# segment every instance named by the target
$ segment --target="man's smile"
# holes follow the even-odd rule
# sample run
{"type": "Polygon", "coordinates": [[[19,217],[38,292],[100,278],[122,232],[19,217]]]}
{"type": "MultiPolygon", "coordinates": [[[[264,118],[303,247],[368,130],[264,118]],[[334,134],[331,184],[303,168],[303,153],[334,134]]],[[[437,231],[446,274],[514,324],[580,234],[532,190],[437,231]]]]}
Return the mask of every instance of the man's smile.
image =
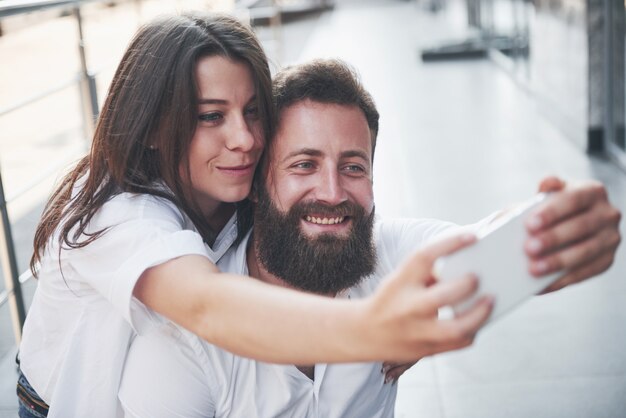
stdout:
{"type": "Polygon", "coordinates": [[[312,216],[308,215],[304,217],[305,221],[316,224],[331,225],[337,224],[341,223],[345,221],[347,217],[345,216],[334,217],[316,216],[312,216]]]}
{"type": "Polygon", "coordinates": [[[333,215],[327,214],[311,213],[301,217],[300,227],[302,232],[307,236],[312,238],[320,234],[331,234],[338,238],[341,237],[345,238],[351,234],[353,223],[353,217],[344,215],[333,215]]]}

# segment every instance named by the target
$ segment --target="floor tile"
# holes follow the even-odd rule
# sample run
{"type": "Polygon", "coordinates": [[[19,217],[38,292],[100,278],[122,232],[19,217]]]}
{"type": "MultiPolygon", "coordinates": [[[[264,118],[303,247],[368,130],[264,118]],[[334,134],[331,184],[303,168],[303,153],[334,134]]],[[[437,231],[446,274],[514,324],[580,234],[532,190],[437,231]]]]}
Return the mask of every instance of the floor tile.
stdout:
{"type": "Polygon", "coordinates": [[[444,418],[442,412],[440,395],[436,387],[432,385],[403,384],[398,387],[398,396],[404,401],[396,403],[395,414],[396,418],[411,418],[415,417],[434,418],[444,418]]]}
{"type": "Polygon", "coordinates": [[[436,378],[434,367],[434,357],[427,357],[420,360],[402,375],[399,382],[403,385],[416,385],[433,386],[436,378]]]}
{"type": "Polygon", "coordinates": [[[17,404],[16,389],[17,375],[15,363],[15,356],[16,350],[15,347],[0,360],[0,418],[4,416],[10,416],[13,418],[17,417],[17,404]]]}
{"type": "Polygon", "coordinates": [[[624,385],[624,376],[599,376],[561,380],[511,381],[494,384],[446,385],[441,387],[444,414],[445,418],[571,418],[624,418],[626,409],[626,385],[624,385]]]}

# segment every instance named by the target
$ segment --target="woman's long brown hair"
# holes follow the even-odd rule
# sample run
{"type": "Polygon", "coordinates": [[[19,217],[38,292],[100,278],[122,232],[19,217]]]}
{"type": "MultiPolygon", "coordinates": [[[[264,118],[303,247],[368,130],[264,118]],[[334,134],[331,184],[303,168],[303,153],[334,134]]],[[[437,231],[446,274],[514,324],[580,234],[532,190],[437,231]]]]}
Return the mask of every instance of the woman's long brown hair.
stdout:
{"type": "MultiPolygon", "coordinates": [[[[140,28],[125,53],[117,69],[97,123],[90,152],[62,180],[49,199],[35,233],[33,256],[30,263],[31,270],[36,277],[38,264],[52,237],[58,228],[59,248],[81,248],[100,237],[107,229],[93,232],[86,231],[88,224],[100,208],[115,195],[124,192],[151,194],[170,200],[188,215],[207,243],[212,243],[216,234],[210,227],[192,196],[188,158],[189,146],[197,124],[197,87],[195,79],[195,67],[199,58],[214,55],[224,56],[249,65],[255,85],[258,109],[266,141],[272,137],[275,121],[271,92],[271,76],[266,57],[253,31],[230,16],[188,13],[158,19],[140,28]],[[167,185],[171,193],[158,184],[160,180],[167,185]]],[[[240,232],[247,230],[251,222],[249,202],[245,201],[238,205],[238,227],[240,232]]]]}

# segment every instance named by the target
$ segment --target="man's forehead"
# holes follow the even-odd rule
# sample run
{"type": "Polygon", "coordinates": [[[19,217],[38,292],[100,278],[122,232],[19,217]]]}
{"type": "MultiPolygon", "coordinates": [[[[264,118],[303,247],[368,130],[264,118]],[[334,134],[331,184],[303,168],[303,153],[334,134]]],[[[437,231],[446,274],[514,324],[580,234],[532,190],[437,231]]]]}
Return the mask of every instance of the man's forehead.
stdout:
{"type": "Polygon", "coordinates": [[[337,152],[340,148],[342,153],[347,155],[347,150],[351,150],[352,154],[364,154],[371,159],[371,133],[364,114],[358,106],[318,102],[307,99],[295,103],[287,107],[280,112],[278,128],[270,147],[272,162],[284,159],[291,155],[304,154],[314,156],[322,156],[330,151],[337,152]]]}

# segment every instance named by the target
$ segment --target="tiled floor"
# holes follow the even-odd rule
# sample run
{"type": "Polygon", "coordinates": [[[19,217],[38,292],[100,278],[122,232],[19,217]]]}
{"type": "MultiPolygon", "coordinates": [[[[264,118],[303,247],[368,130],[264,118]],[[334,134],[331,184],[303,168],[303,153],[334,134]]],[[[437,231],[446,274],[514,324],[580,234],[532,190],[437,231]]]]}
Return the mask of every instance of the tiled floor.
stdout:
{"type": "MultiPolygon", "coordinates": [[[[596,178],[606,183],[613,201],[626,211],[626,175],[611,164],[585,155],[539,114],[531,97],[518,87],[509,76],[490,61],[421,63],[418,48],[446,38],[462,35],[465,30],[463,15],[451,0],[449,9],[438,15],[427,14],[416,2],[394,0],[340,1],[334,10],[284,25],[280,53],[274,60],[284,64],[320,56],[338,56],[356,66],[381,111],[381,126],[375,164],[375,190],[378,213],[390,216],[435,217],[462,223],[474,221],[496,209],[532,195],[539,179],[548,174],[557,174],[569,179],[596,178]]],[[[396,413],[398,417],[457,418],[497,418],[501,417],[566,418],[626,417],[626,286],[626,245],[622,245],[613,268],[601,277],[551,295],[534,298],[519,309],[480,334],[473,348],[424,359],[400,379],[396,413]]],[[[14,412],[13,377],[8,373],[10,361],[4,358],[0,383],[0,417],[14,412]]]]}

